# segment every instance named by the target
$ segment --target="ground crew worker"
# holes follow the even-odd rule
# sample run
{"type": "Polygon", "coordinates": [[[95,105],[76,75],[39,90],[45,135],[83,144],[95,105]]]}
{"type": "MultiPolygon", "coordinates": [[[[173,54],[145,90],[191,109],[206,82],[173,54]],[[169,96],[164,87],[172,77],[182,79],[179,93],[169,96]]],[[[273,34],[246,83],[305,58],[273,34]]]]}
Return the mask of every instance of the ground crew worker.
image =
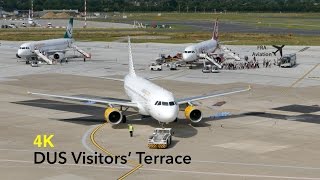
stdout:
{"type": "Polygon", "coordinates": [[[128,124],[128,128],[130,135],[130,137],[133,137],[133,133],[134,129],[132,125],[130,124],[128,124]]]}

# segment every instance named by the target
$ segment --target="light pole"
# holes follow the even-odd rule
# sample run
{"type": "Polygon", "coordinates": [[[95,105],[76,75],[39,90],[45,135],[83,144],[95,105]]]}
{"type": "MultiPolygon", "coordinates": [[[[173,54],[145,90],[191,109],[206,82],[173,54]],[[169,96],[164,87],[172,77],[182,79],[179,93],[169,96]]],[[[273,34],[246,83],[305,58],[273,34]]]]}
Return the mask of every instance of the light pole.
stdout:
{"type": "Polygon", "coordinates": [[[85,0],[84,3],[84,11],[85,21],[84,28],[88,27],[87,26],[87,9],[86,11],[87,7],[86,1],[88,0],[85,0]]]}

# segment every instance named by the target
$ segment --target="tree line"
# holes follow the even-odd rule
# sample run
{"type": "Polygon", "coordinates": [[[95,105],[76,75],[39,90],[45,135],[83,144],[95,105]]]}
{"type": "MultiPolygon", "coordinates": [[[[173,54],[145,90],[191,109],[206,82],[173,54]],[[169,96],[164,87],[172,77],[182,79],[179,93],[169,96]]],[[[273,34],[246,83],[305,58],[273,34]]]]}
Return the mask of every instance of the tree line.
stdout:
{"type": "MultiPolygon", "coordinates": [[[[223,12],[225,11],[252,12],[320,12],[320,0],[200,0],[129,0],[87,0],[87,11],[92,12],[124,12],[128,11],[133,12],[223,12]]],[[[80,11],[84,11],[84,0],[34,0],[34,10],[39,11],[46,9],[77,9],[80,11]]],[[[7,11],[18,10],[26,10],[31,9],[31,0],[0,0],[0,7],[7,11]]]]}

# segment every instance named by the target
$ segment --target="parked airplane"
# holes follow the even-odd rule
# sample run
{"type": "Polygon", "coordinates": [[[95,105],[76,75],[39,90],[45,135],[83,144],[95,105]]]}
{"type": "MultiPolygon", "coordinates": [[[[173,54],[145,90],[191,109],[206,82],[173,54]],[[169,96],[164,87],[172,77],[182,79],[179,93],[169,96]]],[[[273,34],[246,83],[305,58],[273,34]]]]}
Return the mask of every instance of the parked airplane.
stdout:
{"type": "Polygon", "coordinates": [[[186,47],[182,55],[183,55],[183,60],[187,62],[190,62],[195,61],[199,59],[199,54],[203,54],[210,53],[214,52],[217,48],[218,44],[218,21],[217,19],[214,25],[214,29],[213,31],[212,38],[209,40],[203,41],[199,43],[191,45],[186,47]]]}
{"type": "MultiPolygon", "coordinates": [[[[179,110],[179,106],[186,107],[184,111],[185,117],[189,120],[194,123],[200,122],[202,119],[202,112],[193,105],[193,101],[198,101],[204,99],[238,93],[250,90],[250,88],[239,88],[222,92],[217,92],[205,95],[189,97],[178,99],[169,91],[155,84],[150,81],[139,76],[135,73],[131,49],[130,39],[128,40],[129,56],[129,72],[122,81],[124,82],[124,89],[130,100],[123,100],[111,98],[91,98],[83,96],[70,96],[36,93],[29,92],[30,94],[55,98],[96,103],[107,105],[104,115],[105,119],[112,124],[126,123],[126,116],[123,115],[123,107],[136,109],[141,115],[146,115],[152,117],[161,123],[168,123],[177,120],[179,110]],[[120,108],[115,108],[115,106],[120,106],[120,108]]],[[[116,78],[111,80],[117,80],[116,78]]]]}
{"type": "Polygon", "coordinates": [[[28,24],[31,26],[36,26],[37,24],[33,19],[31,16],[31,11],[29,10],[28,20],[28,24]]]}
{"type": "MultiPolygon", "coordinates": [[[[191,63],[197,61],[201,58],[205,58],[206,59],[217,66],[217,67],[221,68],[221,65],[216,62],[215,60],[208,56],[209,53],[209,55],[213,53],[219,48],[218,33],[218,19],[217,19],[214,24],[213,32],[212,37],[210,40],[203,41],[199,43],[191,45],[186,47],[182,55],[184,61],[188,63],[191,63]]],[[[226,48],[222,48],[222,50],[230,56],[237,60],[240,60],[240,58],[226,48]]]]}
{"type": "Polygon", "coordinates": [[[80,49],[75,45],[74,44],[74,39],[72,39],[73,19],[72,17],[69,22],[65,33],[64,38],[46,40],[31,42],[24,43],[20,46],[16,55],[16,57],[26,59],[26,63],[29,64],[31,60],[32,61],[38,61],[39,58],[46,62],[48,64],[53,64],[53,61],[63,61],[65,58],[65,54],[67,50],[71,48],[78,51],[80,53],[85,57],[83,58],[89,58],[92,56],[91,55],[80,49]],[[52,58],[48,57],[52,55],[52,58]]]}

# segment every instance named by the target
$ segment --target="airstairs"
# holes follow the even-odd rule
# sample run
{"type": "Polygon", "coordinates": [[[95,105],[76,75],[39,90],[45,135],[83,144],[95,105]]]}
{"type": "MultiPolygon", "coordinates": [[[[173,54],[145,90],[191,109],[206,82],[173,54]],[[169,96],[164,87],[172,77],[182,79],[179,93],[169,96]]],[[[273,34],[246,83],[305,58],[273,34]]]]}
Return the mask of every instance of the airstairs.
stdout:
{"type": "Polygon", "coordinates": [[[91,54],[88,53],[84,51],[78,47],[74,45],[73,44],[74,49],[78,51],[80,53],[86,58],[91,58],[91,54]]]}
{"type": "Polygon", "coordinates": [[[206,59],[207,60],[212,63],[220,69],[223,67],[214,59],[210,57],[206,54],[199,54],[199,57],[202,58],[206,59]]]}
{"type": "Polygon", "coordinates": [[[38,50],[33,51],[37,54],[37,56],[44,60],[47,64],[52,65],[52,60],[50,59],[46,56],[42,54],[39,50],[38,50]]]}

